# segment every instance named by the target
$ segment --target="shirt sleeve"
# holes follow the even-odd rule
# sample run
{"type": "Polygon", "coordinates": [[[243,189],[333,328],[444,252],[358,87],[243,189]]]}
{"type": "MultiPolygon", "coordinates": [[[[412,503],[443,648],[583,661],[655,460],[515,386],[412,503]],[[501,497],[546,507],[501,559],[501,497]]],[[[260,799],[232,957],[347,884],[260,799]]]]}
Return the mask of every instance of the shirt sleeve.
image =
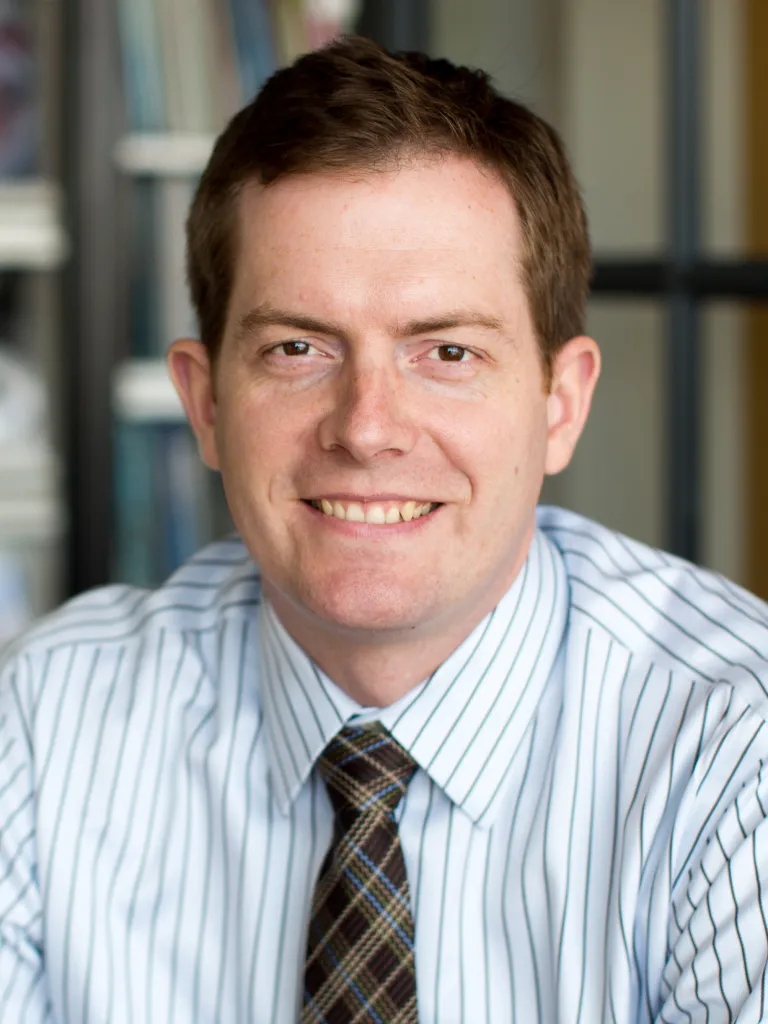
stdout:
{"type": "Polygon", "coordinates": [[[768,790],[768,779],[764,762],[767,727],[762,723],[755,729],[742,720],[733,731],[719,738],[707,762],[691,781],[697,804],[691,845],[685,845],[673,891],[668,941],[669,957],[663,979],[663,1002],[656,1020],[659,1024],[706,1021],[710,1024],[755,1024],[768,1021],[768,790]]]}
{"type": "Polygon", "coordinates": [[[23,671],[21,662],[4,667],[0,663],[0,1003],[2,1024],[38,1024],[53,1021],[48,997],[43,948],[42,907],[37,878],[35,827],[34,773],[29,730],[20,699],[23,671]]]}

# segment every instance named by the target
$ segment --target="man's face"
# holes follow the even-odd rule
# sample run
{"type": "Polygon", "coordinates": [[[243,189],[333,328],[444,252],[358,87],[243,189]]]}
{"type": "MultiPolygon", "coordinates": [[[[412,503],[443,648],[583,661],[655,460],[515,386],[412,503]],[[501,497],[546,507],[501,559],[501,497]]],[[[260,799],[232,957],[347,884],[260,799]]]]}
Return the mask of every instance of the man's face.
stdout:
{"type": "Polygon", "coordinates": [[[520,270],[521,236],[515,205],[505,186],[467,160],[449,158],[366,175],[310,175],[287,179],[268,188],[248,187],[241,198],[239,255],[208,422],[196,427],[206,462],[220,469],[233,518],[280,612],[350,636],[370,632],[416,636],[465,622],[470,630],[510,586],[527,554],[543,474],[563,465],[575,440],[558,440],[520,270]]]}

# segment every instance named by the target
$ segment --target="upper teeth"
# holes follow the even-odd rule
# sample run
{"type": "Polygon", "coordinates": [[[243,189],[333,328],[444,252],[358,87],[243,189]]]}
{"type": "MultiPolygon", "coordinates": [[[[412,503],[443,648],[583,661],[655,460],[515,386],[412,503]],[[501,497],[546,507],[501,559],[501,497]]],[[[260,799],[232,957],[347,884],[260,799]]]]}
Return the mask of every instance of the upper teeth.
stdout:
{"type": "Polygon", "coordinates": [[[322,511],[325,515],[348,521],[378,525],[391,524],[410,521],[426,514],[436,507],[435,503],[418,503],[413,500],[402,502],[367,503],[332,501],[325,499],[311,501],[314,506],[322,511]]]}

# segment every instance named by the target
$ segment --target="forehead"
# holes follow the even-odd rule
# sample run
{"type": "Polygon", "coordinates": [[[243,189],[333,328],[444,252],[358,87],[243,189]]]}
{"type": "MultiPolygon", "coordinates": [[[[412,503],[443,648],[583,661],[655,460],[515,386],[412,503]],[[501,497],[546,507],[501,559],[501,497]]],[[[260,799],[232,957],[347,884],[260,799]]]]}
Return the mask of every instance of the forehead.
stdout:
{"type": "Polygon", "coordinates": [[[429,301],[430,292],[451,290],[453,297],[495,303],[504,296],[519,303],[519,265],[522,248],[519,218],[510,191],[497,177],[467,159],[450,157],[410,163],[398,169],[365,173],[310,174],[286,178],[266,188],[253,184],[244,189],[239,201],[238,246],[233,304],[243,301],[328,300],[328,290],[345,303],[429,301]]]}

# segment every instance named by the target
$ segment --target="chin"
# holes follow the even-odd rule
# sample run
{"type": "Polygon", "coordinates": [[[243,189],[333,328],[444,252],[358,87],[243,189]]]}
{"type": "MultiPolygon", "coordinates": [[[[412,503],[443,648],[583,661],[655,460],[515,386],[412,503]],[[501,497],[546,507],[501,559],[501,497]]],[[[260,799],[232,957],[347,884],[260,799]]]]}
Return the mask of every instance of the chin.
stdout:
{"type": "Polygon", "coordinates": [[[338,629],[353,632],[414,630],[422,623],[433,617],[436,611],[428,598],[434,591],[430,587],[420,588],[418,594],[407,582],[359,577],[346,577],[317,588],[311,587],[301,593],[300,602],[313,616],[338,629]]]}

